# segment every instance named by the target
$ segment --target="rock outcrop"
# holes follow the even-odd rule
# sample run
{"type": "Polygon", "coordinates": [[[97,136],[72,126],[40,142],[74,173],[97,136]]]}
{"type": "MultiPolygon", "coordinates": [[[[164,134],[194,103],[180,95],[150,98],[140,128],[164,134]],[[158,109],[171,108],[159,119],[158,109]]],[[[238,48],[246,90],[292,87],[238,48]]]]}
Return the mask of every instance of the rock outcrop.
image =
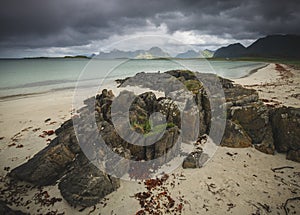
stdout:
{"type": "MultiPolygon", "coordinates": [[[[57,136],[47,147],[38,153],[26,163],[12,170],[9,175],[11,177],[29,182],[35,185],[43,186],[55,184],[58,180],[58,186],[62,195],[70,204],[75,205],[89,206],[94,205],[100,201],[104,196],[116,190],[119,186],[119,179],[112,177],[98,169],[84,154],[81,147],[90,146],[93,158],[102,162],[106,159],[106,168],[113,168],[116,160],[105,158],[105,153],[100,146],[95,143],[93,136],[97,131],[101,136],[108,147],[125,159],[117,161],[122,163],[122,172],[116,172],[120,178],[123,174],[133,172],[126,159],[130,159],[136,161],[158,159],[157,164],[161,164],[172,159],[179,152],[178,148],[174,147],[179,135],[180,115],[176,104],[167,98],[156,98],[155,94],[150,92],[144,93],[136,97],[133,93],[124,90],[119,96],[115,98],[111,91],[103,90],[102,94],[84,101],[86,106],[80,109],[77,116],[61,125],[55,132],[57,136]],[[113,99],[121,110],[125,110],[121,107],[126,105],[127,101],[133,100],[129,110],[129,120],[133,129],[126,135],[140,145],[133,144],[123,139],[118,133],[113,123],[111,107],[113,99]],[[166,117],[167,121],[163,124],[151,124],[149,120],[151,113],[159,112],[166,117]],[[148,141],[155,140],[157,135],[165,129],[158,141],[150,145],[142,141],[148,141]],[[77,122],[82,121],[76,124],[78,138],[85,144],[80,146],[77,139],[73,122],[77,122]],[[93,116],[96,120],[96,127],[93,127],[90,122],[93,116]],[[137,136],[132,135],[133,130],[137,136]],[[145,139],[145,135],[149,138],[145,139]]],[[[119,111],[113,116],[117,119],[121,118],[125,113],[119,111]]],[[[124,121],[119,121],[118,126],[125,126],[124,121]]]]}
{"type": "MultiPolygon", "coordinates": [[[[81,108],[75,116],[60,126],[55,132],[57,136],[49,145],[24,164],[12,170],[9,175],[14,178],[29,182],[35,185],[44,186],[57,183],[62,195],[70,204],[75,205],[89,206],[97,204],[104,196],[114,191],[120,186],[118,178],[128,173],[130,177],[141,179],[149,176],[139,171],[128,161],[149,161],[156,160],[155,165],[161,165],[181,153],[178,143],[185,142],[196,142],[204,135],[208,135],[212,132],[220,133],[217,127],[213,128],[213,122],[216,126],[224,121],[226,125],[224,135],[220,140],[222,146],[235,147],[246,147],[253,146],[264,153],[273,154],[275,150],[286,153],[288,159],[300,162],[300,110],[293,108],[270,108],[260,101],[256,90],[246,89],[238,85],[233,85],[231,80],[220,78],[212,74],[200,74],[203,83],[198,80],[197,74],[184,70],[173,70],[160,75],[155,74],[140,73],[131,78],[119,80],[120,86],[132,85],[146,87],[156,90],[161,90],[165,92],[165,97],[157,98],[153,92],[147,92],[137,96],[124,90],[116,98],[111,91],[103,90],[101,94],[84,101],[85,106],[81,108]],[[117,177],[111,176],[99,169],[96,165],[104,165],[107,171],[117,177]],[[217,87],[219,83],[223,89],[226,100],[218,99],[222,94],[217,87]],[[118,157],[106,157],[107,150],[113,151],[118,157]],[[105,144],[98,141],[98,135],[102,138],[105,144]],[[214,113],[219,111],[221,115],[216,117],[214,113]],[[219,110],[226,106],[224,113],[219,110]],[[218,105],[213,105],[210,101],[214,101],[218,105]],[[113,171],[118,165],[118,171],[113,171]],[[94,119],[95,125],[91,124],[94,119]]],[[[197,146],[196,150],[187,156],[183,163],[183,168],[199,168],[210,158],[197,146]]],[[[210,137],[213,142],[215,137],[210,137]]]]}
{"type": "Polygon", "coordinates": [[[248,147],[252,145],[257,149],[262,152],[269,154],[274,154],[275,150],[272,128],[270,122],[269,109],[263,102],[258,99],[258,94],[253,90],[243,88],[239,85],[235,85],[235,86],[229,89],[224,89],[226,97],[227,107],[227,123],[225,133],[222,140],[221,145],[225,146],[234,147],[248,147]]]}
{"type": "Polygon", "coordinates": [[[26,163],[18,167],[11,171],[10,176],[41,186],[54,184],[56,181],[64,175],[68,167],[80,151],[80,147],[77,143],[75,134],[72,126],[67,127],[67,124],[72,124],[71,120],[63,124],[61,128],[57,131],[58,137],[52,140],[50,144],[46,148],[39,152],[31,159],[26,163]]]}
{"type": "Polygon", "coordinates": [[[24,213],[18,210],[14,210],[10,208],[2,201],[0,201],[0,214],[7,215],[29,215],[26,213],[24,213]]]}
{"type": "Polygon", "coordinates": [[[300,108],[284,107],[280,108],[274,109],[271,113],[271,121],[273,130],[274,138],[274,143],[277,151],[280,152],[287,153],[287,159],[293,160],[299,162],[300,162],[300,108]]]}
{"type": "Polygon", "coordinates": [[[63,197],[72,205],[79,205],[87,207],[97,204],[100,200],[108,194],[116,190],[120,186],[119,179],[113,178],[106,174],[101,171],[93,164],[81,153],[77,159],[76,159],[72,169],[70,171],[66,176],[62,178],[61,182],[59,184],[59,188],[63,197]]]}
{"type": "MultiPolygon", "coordinates": [[[[247,89],[239,85],[235,85],[228,79],[218,78],[223,88],[226,100],[227,116],[226,128],[221,143],[222,146],[235,147],[246,147],[253,146],[260,151],[269,154],[274,154],[275,150],[287,153],[287,158],[296,161],[300,160],[299,155],[300,155],[298,142],[300,133],[298,131],[299,123],[299,109],[282,107],[278,109],[264,104],[259,98],[257,92],[253,89],[247,89]]],[[[175,95],[176,98],[180,98],[180,95],[184,94],[182,88],[182,84],[193,93],[193,98],[196,103],[198,108],[199,126],[199,130],[198,137],[204,134],[208,134],[210,130],[212,117],[210,102],[205,87],[197,79],[204,80],[209,85],[214,85],[216,78],[211,74],[203,74],[195,73],[185,70],[174,70],[166,72],[166,75],[160,76],[154,74],[140,73],[133,77],[119,81],[121,87],[129,85],[147,87],[154,90],[162,90],[168,95],[175,95]],[[170,76],[175,77],[174,81],[170,76]]],[[[210,91],[210,97],[213,97],[210,91]]],[[[195,124],[191,121],[191,125],[195,124]]]]}
{"type": "Polygon", "coordinates": [[[225,146],[235,148],[241,148],[248,147],[252,146],[252,140],[242,126],[238,123],[231,120],[227,120],[227,122],[225,132],[222,141],[222,146],[225,146]]]}

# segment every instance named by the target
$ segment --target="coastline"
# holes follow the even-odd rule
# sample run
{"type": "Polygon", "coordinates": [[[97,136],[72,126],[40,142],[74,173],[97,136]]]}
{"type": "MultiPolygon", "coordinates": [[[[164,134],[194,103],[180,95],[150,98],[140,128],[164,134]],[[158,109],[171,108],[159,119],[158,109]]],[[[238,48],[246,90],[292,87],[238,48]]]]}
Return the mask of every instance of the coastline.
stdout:
{"type": "Polygon", "coordinates": [[[257,68],[250,70],[250,72],[246,75],[239,78],[237,79],[246,78],[257,72],[262,69],[268,66],[270,63],[266,63],[266,64],[257,68]]]}
{"type": "Polygon", "coordinates": [[[282,106],[282,105],[294,107],[299,108],[300,106],[299,94],[300,90],[300,70],[291,67],[283,64],[270,63],[265,67],[257,70],[257,71],[246,77],[241,78],[237,79],[231,79],[237,84],[239,84],[247,88],[254,89],[258,92],[260,98],[264,100],[268,105],[282,106]]]}
{"type": "MultiPolygon", "coordinates": [[[[178,198],[183,196],[187,203],[182,214],[195,214],[199,212],[209,214],[218,214],[226,211],[233,214],[238,214],[242,211],[249,214],[254,212],[259,208],[264,209],[257,203],[266,204],[274,212],[290,197],[292,189],[289,185],[278,186],[281,180],[286,181],[292,176],[299,180],[292,172],[300,172],[300,164],[285,159],[284,154],[266,155],[252,148],[239,149],[219,147],[215,155],[206,166],[199,169],[183,169],[179,167],[173,174],[184,174],[184,180],[176,180],[176,186],[167,185],[170,191],[178,198]],[[277,179],[271,169],[280,166],[293,166],[294,170],[284,170],[283,174],[278,173],[277,179]],[[214,188],[211,190],[207,187],[212,184],[214,188]],[[258,192],[253,192],[254,188],[258,192]]],[[[73,112],[72,108],[73,90],[62,90],[33,96],[23,97],[1,101],[0,106],[1,119],[0,124],[0,138],[0,152],[1,160],[0,168],[1,176],[4,177],[7,172],[4,168],[8,167],[13,168],[25,162],[37,152],[47,146],[48,138],[53,139],[55,134],[45,138],[39,137],[44,131],[55,130],[66,120],[71,117],[73,112]],[[17,145],[9,146],[13,139],[17,140],[17,145]],[[20,143],[23,147],[16,147],[20,143]]],[[[290,83],[291,79],[282,77],[275,64],[269,64],[245,77],[233,80],[236,84],[240,84],[248,88],[257,89],[260,97],[278,105],[293,104],[298,105],[290,95],[292,87],[299,86],[298,78],[299,72],[284,65],[284,68],[292,72],[294,82],[290,83]],[[275,92],[269,94],[270,89],[275,92]],[[273,99],[275,93],[278,98],[273,99]]],[[[93,207],[84,209],[71,207],[65,200],[56,204],[49,209],[69,214],[109,214],[124,214],[124,211],[131,214],[136,213],[140,208],[137,200],[132,197],[137,192],[143,191],[144,187],[137,182],[121,181],[121,187],[116,191],[108,195],[105,204],[97,204],[93,212],[93,207]]],[[[48,213],[49,207],[41,206],[32,202],[29,210],[24,206],[19,207],[13,206],[12,208],[34,213],[48,213]]],[[[56,185],[44,188],[51,196],[62,197],[56,185]]],[[[38,188],[34,188],[26,198],[30,200],[38,188]]],[[[115,95],[121,90],[112,85],[115,95]]],[[[138,88],[134,88],[137,93],[142,91],[138,88]]]]}

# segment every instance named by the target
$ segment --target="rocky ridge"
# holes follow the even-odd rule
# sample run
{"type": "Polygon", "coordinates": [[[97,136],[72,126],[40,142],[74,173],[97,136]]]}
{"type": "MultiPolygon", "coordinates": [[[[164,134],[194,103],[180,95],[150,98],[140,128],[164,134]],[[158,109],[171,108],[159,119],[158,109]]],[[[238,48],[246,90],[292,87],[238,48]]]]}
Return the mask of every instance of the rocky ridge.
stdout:
{"type": "MultiPolygon", "coordinates": [[[[62,195],[70,204],[75,205],[89,206],[97,204],[104,196],[119,188],[119,179],[111,176],[101,171],[87,159],[79,145],[74,129],[74,122],[79,119],[85,119],[84,123],[79,125],[79,131],[85,132],[84,142],[91,150],[92,155],[100,164],[106,151],[95,143],[91,136],[95,131],[99,132],[108,147],[122,157],[116,162],[125,171],[117,173],[122,175],[128,172],[130,177],[138,179],[149,177],[145,172],[137,170],[127,162],[128,159],[134,161],[158,159],[162,163],[166,162],[179,153],[177,144],[179,135],[183,133],[181,141],[201,142],[204,136],[211,133],[212,123],[220,122],[221,118],[226,119],[225,131],[220,143],[222,146],[235,147],[247,147],[252,146],[265,153],[272,154],[276,151],[287,153],[287,158],[296,161],[300,162],[300,125],[299,109],[289,107],[279,107],[267,106],[259,99],[256,90],[246,89],[239,85],[234,85],[230,80],[217,77],[210,74],[200,74],[206,85],[215,86],[216,78],[222,85],[225,97],[225,117],[216,118],[213,113],[220,107],[211,107],[210,98],[220,93],[212,87],[209,92],[191,71],[173,70],[158,76],[152,73],[140,73],[131,78],[118,80],[121,88],[130,85],[138,86],[166,92],[167,97],[157,98],[154,93],[146,92],[136,97],[132,92],[124,91],[116,98],[111,91],[103,90],[101,94],[85,101],[85,106],[78,111],[78,115],[67,121],[59,128],[55,132],[57,136],[47,147],[38,153],[26,163],[12,170],[9,175],[13,178],[26,181],[39,186],[44,186],[58,183],[62,195]],[[133,100],[129,110],[129,121],[135,134],[136,142],[142,142],[140,134],[149,136],[161,134],[161,130],[166,130],[155,144],[148,145],[144,144],[136,145],[127,142],[117,133],[111,118],[123,118],[127,114],[121,111],[112,113],[111,109],[113,101],[118,101],[119,108],[129,100],[133,100]],[[157,112],[165,116],[166,121],[162,126],[149,123],[151,114],[157,112]],[[181,126],[182,114],[185,118],[183,120],[196,129],[186,129],[181,126]],[[96,126],[89,126],[89,121],[92,117],[96,119],[96,126]],[[176,98],[177,103],[172,102],[172,98],[176,98]],[[182,88],[183,84],[189,92],[182,88]]],[[[199,148],[187,156],[183,163],[183,168],[196,168],[205,163],[207,155],[199,148]]],[[[119,126],[126,126],[120,120],[119,126]]],[[[109,159],[106,165],[110,166],[109,159]]],[[[115,163],[115,159],[110,161],[115,163]]]]}

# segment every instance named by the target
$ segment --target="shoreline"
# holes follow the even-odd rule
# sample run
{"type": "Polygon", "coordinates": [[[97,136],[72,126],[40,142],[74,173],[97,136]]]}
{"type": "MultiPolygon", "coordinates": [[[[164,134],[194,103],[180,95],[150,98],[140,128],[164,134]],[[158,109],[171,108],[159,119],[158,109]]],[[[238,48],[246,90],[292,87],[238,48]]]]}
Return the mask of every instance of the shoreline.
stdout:
{"type": "Polygon", "coordinates": [[[287,65],[271,63],[266,66],[260,69],[253,73],[249,76],[242,78],[236,79],[232,79],[235,84],[239,84],[247,88],[255,89],[258,93],[260,99],[264,100],[267,104],[271,105],[280,106],[289,106],[297,108],[300,108],[300,71],[291,67],[287,65]]]}
{"type": "Polygon", "coordinates": [[[250,70],[248,74],[243,76],[239,78],[236,79],[239,79],[249,77],[253,74],[259,71],[259,70],[264,68],[268,66],[270,63],[266,63],[266,65],[261,66],[257,68],[250,70]]]}
{"type": "MultiPolygon", "coordinates": [[[[67,91],[72,90],[73,92],[76,88],[76,86],[72,86],[74,87],[65,87],[57,88],[39,92],[36,92],[24,93],[4,95],[0,96],[0,102],[10,101],[15,100],[28,98],[33,97],[41,96],[47,94],[59,92],[63,91],[67,91]]],[[[245,75],[238,78],[236,79],[241,79],[247,77],[248,77],[255,73],[259,70],[269,65],[271,63],[266,63],[266,65],[260,66],[258,68],[252,69],[245,75]]],[[[115,78],[109,78],[112,80],[113,86],[116,82],[116,80],[120,77],[113,77],[115,78]]],[[[101,89],[110,85],[108,84],[103,85],[105,86],[99,87],[101,89]]],[[[21,87],[17,87],[16,88],[12,88],[12,89],[16,89],[21,87]]],[[[87,88],[91,86],[86,86],[87,88]]],[[[124,78],[122,75],[121,79],[122,78],[124,78]]],[[[230,80],[232,79],[230,78],[229,78],[230,80]]]]}

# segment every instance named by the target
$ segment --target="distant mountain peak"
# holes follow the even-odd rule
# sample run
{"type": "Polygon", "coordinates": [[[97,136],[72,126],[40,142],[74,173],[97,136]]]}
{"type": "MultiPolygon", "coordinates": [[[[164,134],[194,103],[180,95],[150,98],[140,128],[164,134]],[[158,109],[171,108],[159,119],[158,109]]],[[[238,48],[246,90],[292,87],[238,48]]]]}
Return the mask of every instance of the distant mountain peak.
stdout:
{"type": "Polygon", "coordinates": [[[187,50],[186,52],[180,53],[176,55],[176,58],[196,58],[200,57],[200,56],[199,52],[197,52],[193,50],[187,50]]]}
{"type": "Polygon", "coordinates": [[[277,34],[275,35],[269,35],[258,39],[248,47],[244,47],[242,44],[238,43],[229,45],[230,46],[223,47],[219,49],[215,52],[214,57],[225,58],[229,58],[252,57],[276,58],[300,59],[300,54],[299,50],[300,48],[300,35],[287,35],[277,34]]]}
{"type": "Polygon", "coordinates": [[[152,47],[148,50],[144,50],[128,51],[124,51],[116,49],[111,50],[113,51],[107,52],[100,52],[97,58],[104,59],[114,59],[119,58],[138,59],[148,59],[164,57],[170,57],[170,55],[162,50],[161,48],[157,47],[152,47]]]}
{"type": "Polygon", "coordinates": [[[210,58],[212,57],[214,52],[210,50],[206,49],[205,50],[197,52],[194,50],[187,50],[186,52],[180,53],[176,55],[176,58],[210,58]]]}

